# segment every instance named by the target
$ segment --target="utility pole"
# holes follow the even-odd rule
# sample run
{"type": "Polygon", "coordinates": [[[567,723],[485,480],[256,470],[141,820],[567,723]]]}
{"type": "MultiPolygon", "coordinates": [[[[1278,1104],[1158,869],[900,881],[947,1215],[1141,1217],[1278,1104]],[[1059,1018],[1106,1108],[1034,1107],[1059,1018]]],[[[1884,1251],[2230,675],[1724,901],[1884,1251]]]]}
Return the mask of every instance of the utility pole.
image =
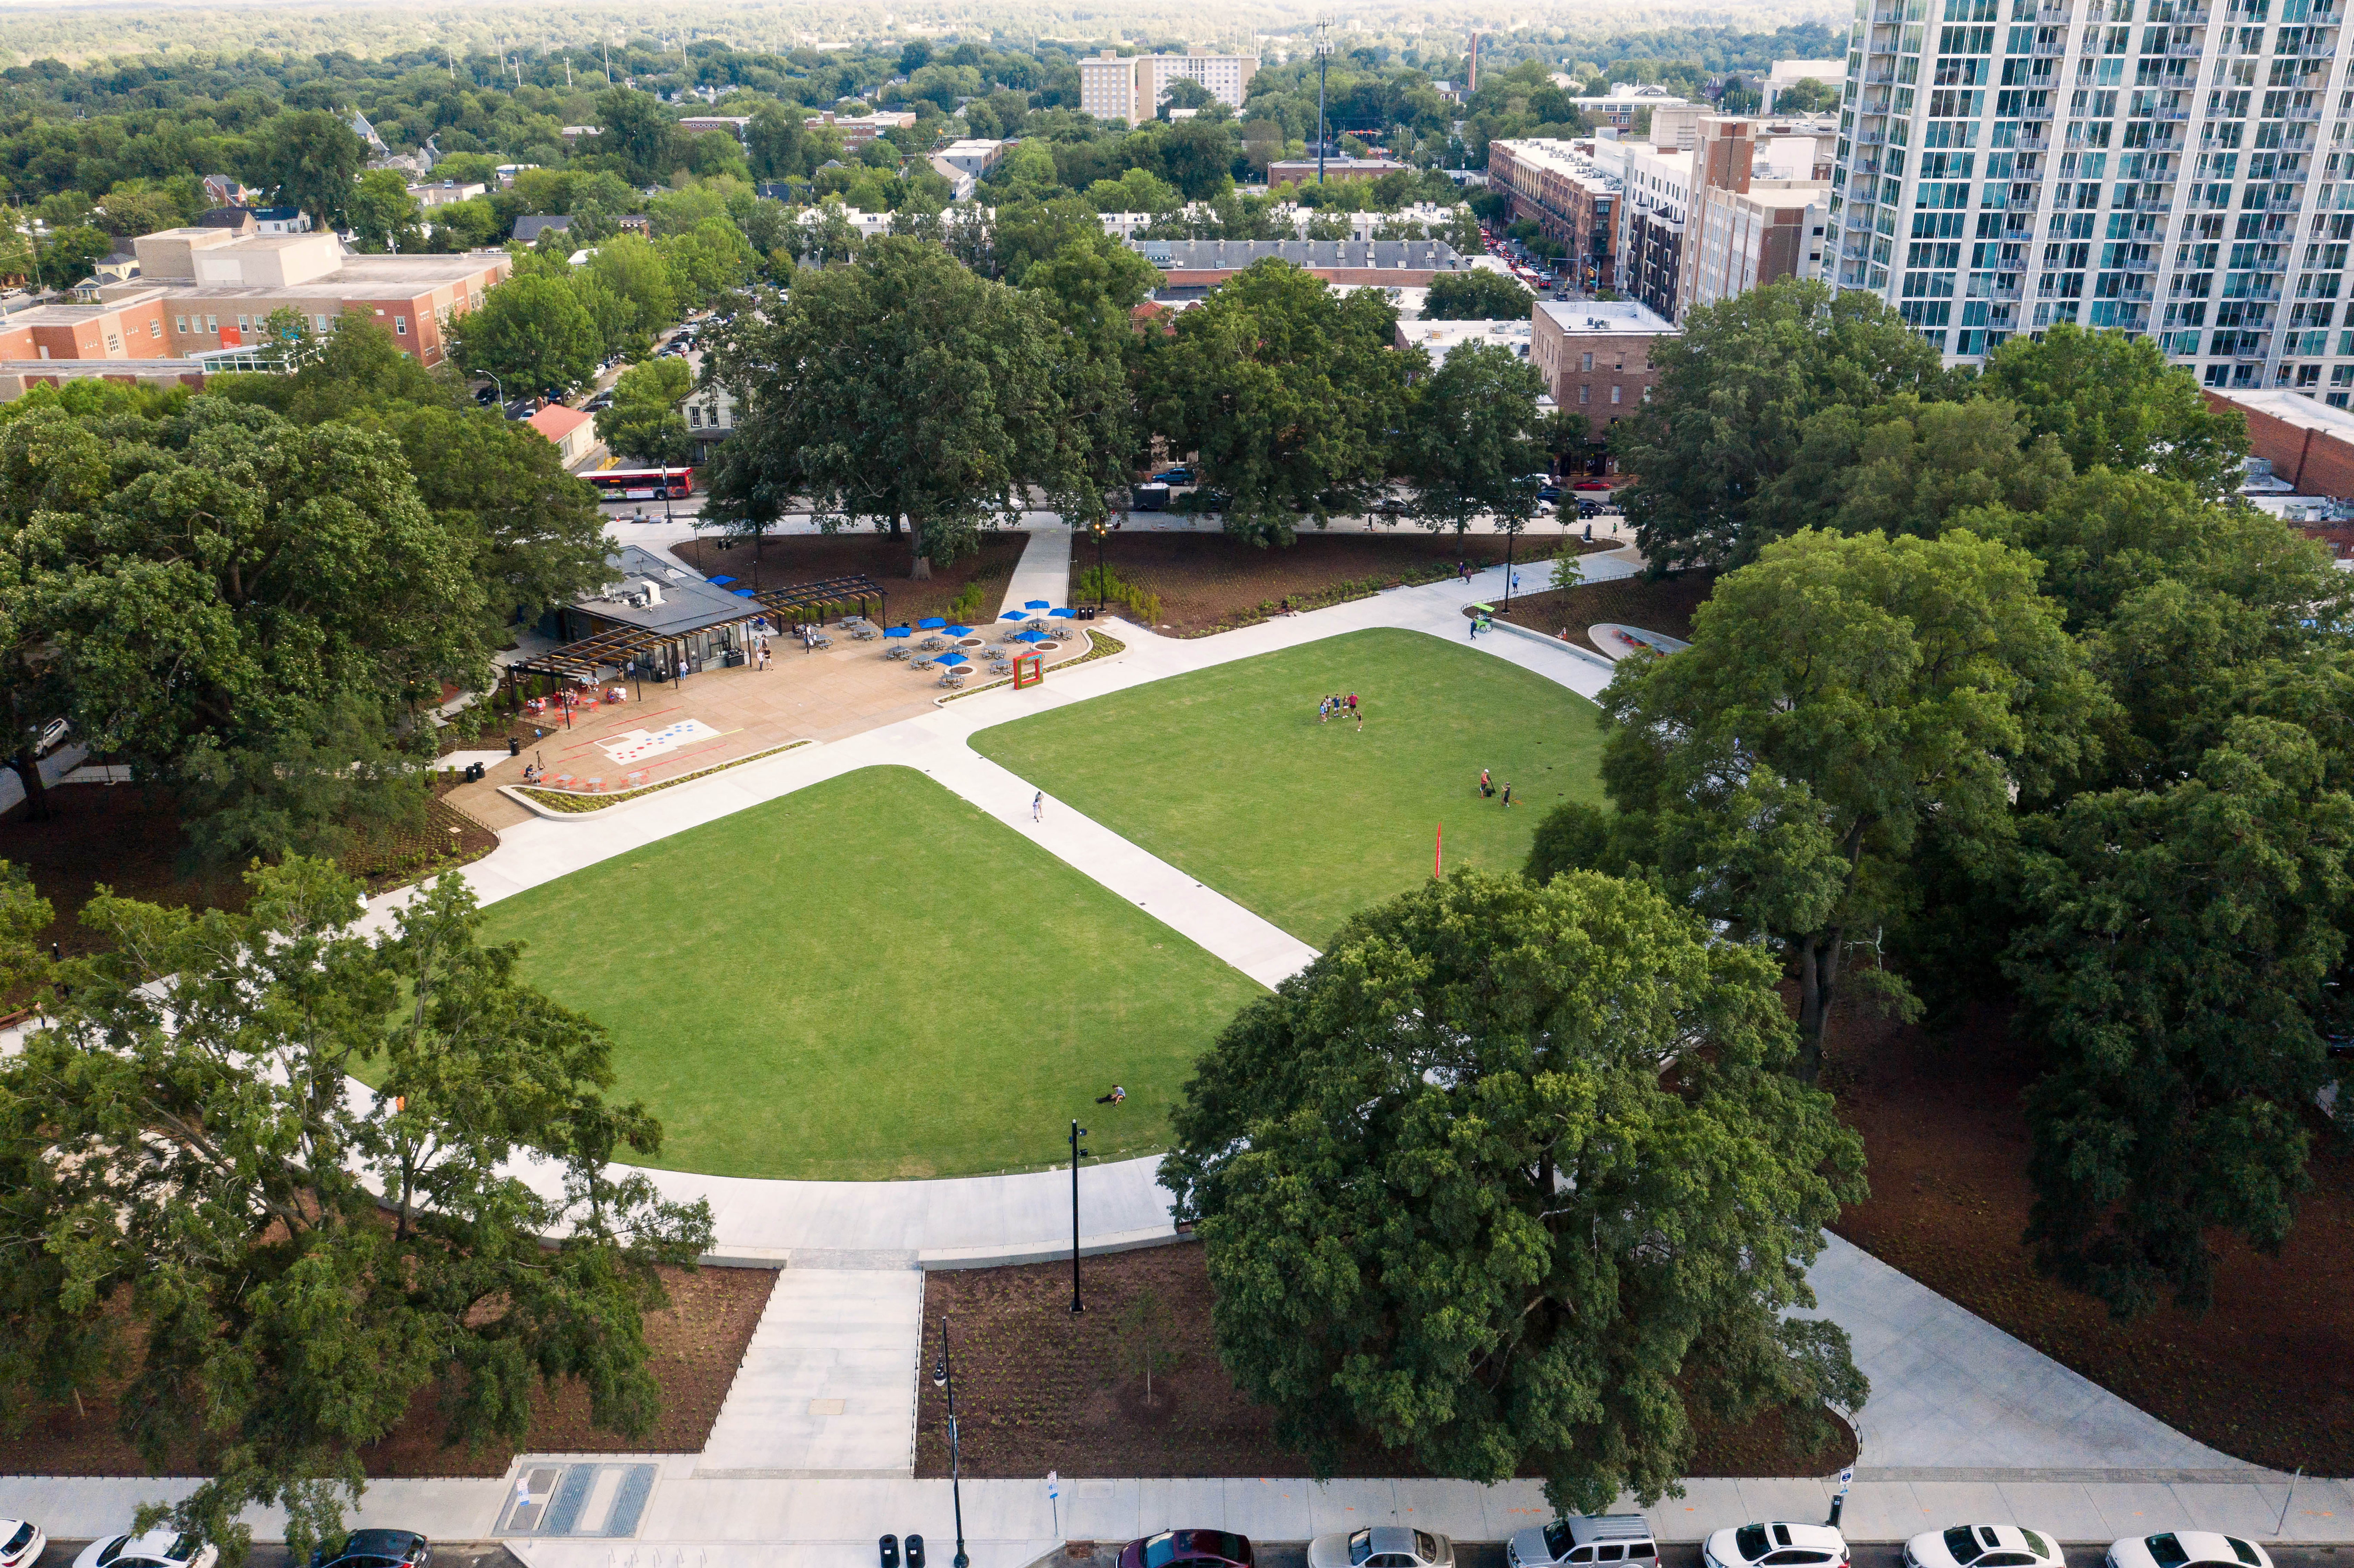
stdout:
{"type": "Polygon", "coordinates": [[[1089,1152],[1080,1146],[1079,1139],[1087,1135],[1087,1130],[1073,1119],[1070,1135],[1072,1185],[1072,1213],[1074,1242],[1072,1266],[1074,1292],[1070,1309],[1073,1314],[1084,1314],[1085,1308],[1080,1292],[1080,1226],[1078,1206],[1078,1171],[1080,1162],[1089,1152]]]}
{"type": "Polygon", "coordinates": [[[1324,184],[1327,135],[1325,103],[1325,82],[1327,68],[1332,47],[1327,32],[1327,25],[1320,21],[1317,26],[1314,51],[1317,59],[1319,77],[1319,128],[1317,160],[1317,180],[1320,187],[1324,184]]]}

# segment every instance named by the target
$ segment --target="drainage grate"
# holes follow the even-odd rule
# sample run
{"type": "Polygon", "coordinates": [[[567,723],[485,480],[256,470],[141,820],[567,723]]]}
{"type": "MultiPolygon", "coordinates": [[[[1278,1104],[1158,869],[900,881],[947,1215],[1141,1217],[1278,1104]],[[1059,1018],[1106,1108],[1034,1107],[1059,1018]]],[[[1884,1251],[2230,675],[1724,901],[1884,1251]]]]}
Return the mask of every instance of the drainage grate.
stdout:
{"type": "Polygon", "coordinates": [[[655,1481],[657,1468],[654,1465],[581,1463],[559,1466],[535,1466],[525,1471],[495,1533],[502,1536],[625,1538],[634,1535],[655,1481]]]}

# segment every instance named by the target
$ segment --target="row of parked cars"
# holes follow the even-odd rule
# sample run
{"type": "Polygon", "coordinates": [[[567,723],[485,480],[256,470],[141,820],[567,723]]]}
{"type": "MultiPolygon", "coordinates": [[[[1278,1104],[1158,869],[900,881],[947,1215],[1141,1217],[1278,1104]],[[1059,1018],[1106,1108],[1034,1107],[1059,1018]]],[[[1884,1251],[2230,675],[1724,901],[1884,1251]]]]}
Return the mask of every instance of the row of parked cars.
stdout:
{"type": "MultiPolygon", "coordinates": [[[[1599,1568],[1603,1564],[1658,1568],[1659,1552],[1649,1521],[1639,1513],[1568,1518],[1515,1532],[1505,1547],[1507,1568],[1599,1568]]],[[[1719,1530],[1706,1538],[1702,1550],[1702,1568],[1849,1568],[1851,1554],[1840,1530],[1829,1524],[1767,1520],[1719,1530]]],[[[2052,1532],[2007,1524],[1960,1524],[1914,1536],[1903,1549],[1904,1568],[2066,1568],[2062,1551],[2052,1532]]],[[[1307,1568],[1454,1568],[1455,1544],[1447,1535],[1411,1526],[1380,1525],[1316,1536],[1308,1545],[1307,1568]]],[[[2213,1531],[2177,1531],[2118,1540],[2108,1548],[2103,1568],[2274,1568],[2264,1548],[2242,1538],[2213,1531]]],[[[1255,1568],[1252,1543],[1243,1536],[1218,1530],[1164,1531],[1127,1544],[1118,1568],[1255,1568]]]]}
{"type": "MultiPolygon", "coordinates": [[[[91,1542],[76,1556],[73,1568],[213,1568],[218,1558],[217,1548],[196,1536],[165,1529],[139,1532],[125,1532],[91,1542]]],[[[334,1553],[321,1549],[313,1558],[313,1568],[429,1568],[431,1551],[428,1538],[413,1531],[369,1529],[352,1532],[334,1553]]],[[[0,1518],[0,1568],[33,1568],[48,1545],[47,1535],[31,1520],[0,1518]]]]}

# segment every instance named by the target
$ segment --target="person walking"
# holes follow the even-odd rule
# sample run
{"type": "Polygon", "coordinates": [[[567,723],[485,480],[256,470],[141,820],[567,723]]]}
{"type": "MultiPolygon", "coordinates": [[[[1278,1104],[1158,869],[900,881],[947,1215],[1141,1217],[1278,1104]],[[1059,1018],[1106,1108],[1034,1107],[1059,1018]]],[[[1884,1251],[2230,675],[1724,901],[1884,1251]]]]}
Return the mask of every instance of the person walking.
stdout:
{"type": "Polygon", "coordinates": [[[1364,715],[1363,709],[1352,706],[1356,715],[1356,727],[1357,733],[1362,733],[1364,726],[1364,715]]]}
{"type": "Polygon", "coordinates": [[[1043,790],[1034,793],[1033,810],[1034,822],[1041,822],[1043,819],[1043,790]]]}
{"type": "Polygon", "coordinates": [[[1345,701],[1348,711],[1352,715],[1357,713],[1359,706],[1358,697],[1354,693],[1347,694],[1345,701]]]}
{"type": "Polygon", "coordinates": [[[1501,805],[1508,810],[1512,803],[1511,795],[1513,787],[1507,781],[1502,787],[1501,797],[1501,805]]]}
{"type": "Polygon", "coordinates": [[[1491,797],[1494,791],[1490,769],[1484,768],[1480,770],[1477,793],[1483,799],[1491,797]]]}

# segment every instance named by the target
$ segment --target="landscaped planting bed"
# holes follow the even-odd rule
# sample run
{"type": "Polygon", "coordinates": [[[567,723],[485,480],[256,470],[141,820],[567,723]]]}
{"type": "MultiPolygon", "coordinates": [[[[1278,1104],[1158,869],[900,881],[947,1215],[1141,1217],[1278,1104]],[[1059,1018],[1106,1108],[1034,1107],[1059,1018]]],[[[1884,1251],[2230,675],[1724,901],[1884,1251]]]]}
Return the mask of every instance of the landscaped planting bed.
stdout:
{"type": "MultiPolygon", "coordinates": [[[[941,1316],[949,1315],[956,1378],[962,1471],[967,1478],[1035,1478],[1053,1469],[1066,1476],[1304,1477],[1308,1460],[1275,1441],[1272,1412],[1249,1404],[1224,1371],[1211,1340],[1211,1292],[1202,1247],[1180,1245],[1082,1260],[1086,1314],[1071,1314],[1068,1263],[929,1273],[926,1279],[926,1345],[936,1344],[941,1316]],[[1118,1347],[1123,1311],[1147,1290],[1167,1308],[1177,1365],[1155,1374],[1150,1404],[1140,1375],[1123,1364],[1118,1347]]],[[[1837,1444],[1813,1454],[1795,1450],[1776,1417],[1742,1427],[1703,1430],[1691,1476],[1826,1476],[1853,1458],[1853,1439],[1841,1424],[1837,1444]]],[[[944,1395],[920,1379],[916,1474],[929,1478],[949,1474],[944,1395]]],[[[1336,1473],[1352,1477],[1416,1477],[1429,1474],[1407,1456],[1363,1439],[1348,1446],[1336,1473]]]]}
{"type": "MultiPolygon", "coordinates": [[[[1435,535],[1407,524],[1385,534],[1319,534],[1309,529],[1289,547],[1259,546],[1223,534],[1119,533],[1104,541],[1103,562],[1115,575],[1160,597],[1160,630],[1172,636],[1202,636],[1267,620],[1288,596],[1297,610],[1368,596],[1388,587],[1445,579],[1461,560],[1486,567],[1506,561],[1508,540],[1493,535],[1435,535]]],[[[1542,582],[1564,536],[1551,533],[1523,536],[1511,546],[1511,558],[1523,563],[1523,583],[1542,582]]],[[[1096,564],[1097,546],[1084,535],[1074,540],[1074,575],[1096,564]]]]}
{"type": "Polygon", "coordinates": [[[2272,1258],[2216,1234],[2215,1306],[2203,1315],[2168,1306],[2129,1324],[2113,1321],[2102,1303],[2036,1277],[2021,1237],[2029,1219],[2029,1137],[2019,1097],[2036,1072],[2032,1055],[2008,1034],[2001,1010],[1990,1007],[1958,1028],[1937,1033],[1844,1011],[1833,1018],[1827,1073],[1845,1118],[1865,1137],[1872,1197],[1843,1213],[1837,1232],[1890,1265],[2196,1439],[2236,1457],[2280,1469],[2334,1476],[2354,1473],[2354,1161],[2322,1155],[2283,1254],[2272,1258]]]}
{"type": "MultiPolygon", "coordinates": [[[[662,1410],[651,1433],[631,1438],[591,1425],[588,1393],[576,1383],[551,1390],[534,1384],[532,1418],[525,1440],[517,1449],[497,1445],[472,1453],[441,1445],[445,1423],[430,1385],[414,1396],[406,1418],[385,1441],[361,1452],[370,1477],[496,1477],[504,1474],[514,1453],[695,1453],[703,1448],[776,1280],[770,1269],[709,1268],[661,1270],[671,1306],[644,1319],[650,1367],[662,1386],[662,1410]]],[[[135,1476],[145,1471],[135,1452],[116,1432],[115,1384],[83,1389],[79,1412],[73,1400],[31,1410],[21,1432],[0,1427],[0,1475],[135,1476]]],[[[187,1474],[186,1467],[171,1467],[164,1473],[187,1474]]]]}
{"type": "Polygon", "coordinates": [[[1553,636],[1566,630],[1569,641],[1597,652],[1586,629],[1596,623],[1628,625],[1689,641],[1693,613],[1712,591],[1715,573],[1693,570],[1658,579],[1639,576],[1514,597],[1509,607],[1500,606],[1499,619],[1553,636]]]}
{"type": "Polygon", "coordinates": [[[929,579],[911,577],[912,555],[907,540],[863,530],[828,535],[802,534],[768,536],[755,548],[750,540],[696,539],[671,547],[681,560],[707,576],[726,575],[738,580],[733,585],[764,590],[861,573],[873,578],[888,596],[887,617],[892,623],[909,623],[928,616],[951,616],[960,595],[965,597],[964,613],[980,624],[994,620],[1029,535],[1023,532],[983,534],[979,553],[935,568],[929,579]]]}

